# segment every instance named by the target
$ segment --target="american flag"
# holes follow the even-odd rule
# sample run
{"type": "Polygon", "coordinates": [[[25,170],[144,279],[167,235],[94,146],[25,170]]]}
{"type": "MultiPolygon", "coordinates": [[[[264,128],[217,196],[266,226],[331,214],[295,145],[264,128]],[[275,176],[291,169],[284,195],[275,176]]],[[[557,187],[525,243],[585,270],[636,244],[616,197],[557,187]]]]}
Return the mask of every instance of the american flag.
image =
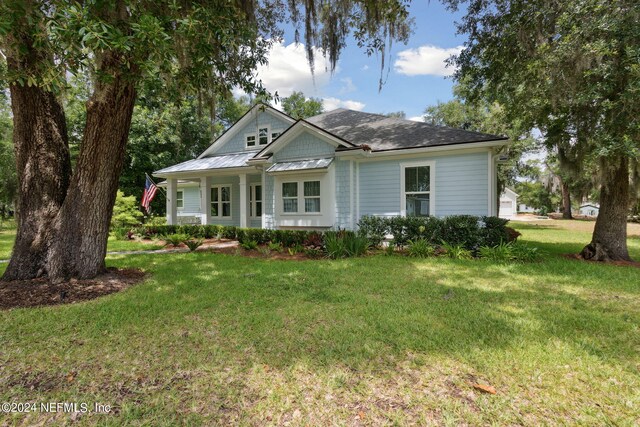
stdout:
{"type": "Polygon", "coordinates": [[[149,176],[146,176],[146,180],[144,192],[142,198],[142,205],[149,214],[150,211],[150,204],[154,197],[158,189],[154,182],[151,180],[149,176]]]}

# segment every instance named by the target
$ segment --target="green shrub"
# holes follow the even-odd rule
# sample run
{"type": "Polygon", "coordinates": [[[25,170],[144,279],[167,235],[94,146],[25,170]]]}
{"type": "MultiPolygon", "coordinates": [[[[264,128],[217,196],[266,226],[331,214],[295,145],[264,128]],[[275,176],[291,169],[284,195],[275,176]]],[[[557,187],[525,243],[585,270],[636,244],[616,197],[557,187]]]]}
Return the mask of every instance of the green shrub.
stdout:
{"type": "Polygon", "coordinates": [[[130,227],[138,225],[143,217],[143,213],[138,208],[135,196],[125,196],[122,191],[118,190],[117,193],[111,220],[111,227],[114,228],[130,227]]]}
{"type": "Polygon", "coordinates": [[[538,261],[542,258],[542,254],[537,247],[529,246],[523,243],[510,242],[512,256],[514,261],[519,262],[534,262],[538,261]]]}
{"type": "Polygon", "coordinates": [[[384,254],[388,256],[394,255],[396,246],[394,241],[390,241],[387,246],[384,247],[384,254]]]}
{"type": "Polygon", "coordinates": [[[285,247],[292,247],[298,245],[303,246],[308,233],[306,231],[298,230],[273,230],[271,236],[271,241],[281,243],[285,247]]]}
{"type": "Polygon", "coordinates": [[[283,247],[281,243],[279,242],[269,242],[268,244],[268,248],[272,251],[278,252],[282,252],[283,251],[283,247]]]}
{"type": "Polygon", "coordinates": [[[324,238],[324,245],[325,251],[328,257],[334,259],[341,258],[346,256],[346,248],[344,239],[339,236],[337,232],[326,232],[324,238]]]}
{"type": "Polygon", "coordinates": [[[461,245],[455,245],[443,242],[442,247],[444,250],[447,257],[454,259],[472,259],[472,252],[461,245]]]}
{"type": "Polygon", "coordinates": [[[350,232],[345,234],[342,238],[343,238],[347,257],[353,257],[365,255],[368,250],[370,246],[369,241],[366,236],[353,233],[350,232]]]}
{"type": "Polygon", "coordinates": [[[469,250],[476,251],[482,246],[495,246],[508,241],[509,237],[506,228],[507,220],[495,217],[482,217],[467,215],[454,215],[442,218],[434,217],[395,217],[383,218],[368,216],[362,217],[358,224],[360,233],[366,236],[372,244],[377,245],[385,235],[389,234],[393,235],[395,245],[401,247],[419,239],[424,239],[434,245],[442,241],[455,245],[460,245],[469,250]]]}
{"type": "Polygon", "coordinates": [[[542,257],[537,247],[532,247],[521,243],[511,242],[509,243],[503,243],[494,247],[482,246],[478,252],[479,258],[497,262],[533,262],[537,261],[542,257]]]}
{"type": "Polygon", "coordinates": [[[175,247],[179,246],[182,243],[186,240],[190,238],[188,237],[191,237],[185,234],[176,233],[174,234],[173,234],[162,236],[162,240],[164,240],[167,245],[171,245],[175,247]]]}
{"type": "Polygon", "coordinates": [[[351,231],[342,230],[337,232],[325,232],[324,237],[324,248],[328,257],[333,259],[364,255],[370,246],[370,243],[368,239],[365,235],[359,235],[351,231]]]}
{"type": "Polygon", "coordinates": [[[202,245],[204,240],[202,238],[196,239],[191,239],[191,238],[183,241],[183,242],[189,249],[192,252],[202,245]]]}
{"type": "Polygon", "coordinates": [[[480,258],[496,262],[508,262],[513,259],[512,246],[508,243],[500,243],[502,244],[493,247],[487,246],[483,246],[479,248],[478,254],[480,258]]]}
{"type": "Polygon", "coordinates": [[[219,237],[225,239],[236,239],[237,235],[237,227],[233,226],[219,226],[219,237]]]}
{"type": "Polygon", "coordinates": [[[302,245],[298,244],[288,248],[288,254],[292,256],[303,251],[304,249],[304,247],[302,245]]]}
{"type": "Polygon", "coordinates": [[[408,248],[408,255],[414,257],[424,258],[433,256],[436,254],[436,250],[434,246],[430,244],[428,240],[424,238],[420,238],[413,241],[409,241],[408,248]]]}
{"type": "Polygon", "coordinates": [[[119,228],[114,228],[112,231],[112,235],[114,236],[116,240],[121,240],[119,241],[126,240],[130,240],[131,231],[127,228],[121,227],[117,227],[119,228]]]}
{"type": "Polygon", "coordinates": [[[368,239],[371,246],[376,247],[380,246],[387,233],[387,221],[385,217],[369,216],[362,216],[358,222],[358,230],[368,239]]]}
{"type": "Polygon", "coordinates": [[[259,245],[257,244],[259,243],[254,240],[248,240],[241,243],[240,242],[240,246],[246,250],[252,250],[257,249],[259,245]]]}

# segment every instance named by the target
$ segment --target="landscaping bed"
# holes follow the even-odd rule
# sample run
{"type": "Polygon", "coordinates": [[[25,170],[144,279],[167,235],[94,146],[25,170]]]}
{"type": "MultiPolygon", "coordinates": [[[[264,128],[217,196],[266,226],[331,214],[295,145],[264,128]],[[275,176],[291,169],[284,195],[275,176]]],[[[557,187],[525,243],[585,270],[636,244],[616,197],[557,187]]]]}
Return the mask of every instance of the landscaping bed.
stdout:
{"type": "Polygon", "coordinates": [[[51,305],[67,304],[94,299],[106,295],[119,292],[141,282],[145,278],[145,273],[138,269],[131,268],[125,269],[109,268],[108,272],[93,279],[83,280],[72,280],[60,283],[53,283],[45,278],[29,280],[19,280],[8,282],[0,282],[0,310],[51,305]]]}

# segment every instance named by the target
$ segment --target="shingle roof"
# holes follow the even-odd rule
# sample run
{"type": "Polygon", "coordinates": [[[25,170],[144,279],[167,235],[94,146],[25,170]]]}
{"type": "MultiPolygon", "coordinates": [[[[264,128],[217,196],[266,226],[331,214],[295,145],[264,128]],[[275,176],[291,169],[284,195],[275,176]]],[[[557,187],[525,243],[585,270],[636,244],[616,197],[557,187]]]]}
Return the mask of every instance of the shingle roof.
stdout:
{"type": "Polygon", "coordinates": [[[343,109],[338,109],[306,119],[310,123],[315,125],[338,137],[357,145],[366,144],[374,151],[395,150],[400,149],[426,147],[499,140],[507,139],[506,137],[434,125],[426,123],[387,117],[382,115],[343,109]]]}
{"type": "Polygon", "coordinates": [[[257,152],[253,151],[252,152],[238,153],[216,156],[199,159],[191,160],[181,163],[153,172],[153,174],[162,174],[180,172],[205,170],[241,167],[247,166],[246,162],[254,156],[257,152]]]}

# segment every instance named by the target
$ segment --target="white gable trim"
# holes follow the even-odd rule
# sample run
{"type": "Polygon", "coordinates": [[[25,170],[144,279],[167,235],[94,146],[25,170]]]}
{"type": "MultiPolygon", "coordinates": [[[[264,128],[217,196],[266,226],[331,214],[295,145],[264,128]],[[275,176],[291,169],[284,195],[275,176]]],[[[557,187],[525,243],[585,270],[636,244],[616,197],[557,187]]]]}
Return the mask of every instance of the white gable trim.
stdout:
{"type": "Polygon", "coordinates": [[[354,148],[354,145],[346,142],[323,130],[303,120],[300,120],[279,136],[274,142],[270,144],[262,150],[252,159],[249,161],[254,161],[273,153],[277,152],[285,147],[296,138],[306,132],[335,147],[343,146],[349,148],[354,148]]]}
{"type": "Polygon", "coordinates": [[[242,129],[258,116],[258,114],[262,112],[270,114],[291,124],[295,123],[294,119],[282,112],[268,105],[259,103],[253,107],[223,134],[197,158],[200,159],[214,154],[220,150],[226,143],[238,134],[241,129],[242,129]]]}

